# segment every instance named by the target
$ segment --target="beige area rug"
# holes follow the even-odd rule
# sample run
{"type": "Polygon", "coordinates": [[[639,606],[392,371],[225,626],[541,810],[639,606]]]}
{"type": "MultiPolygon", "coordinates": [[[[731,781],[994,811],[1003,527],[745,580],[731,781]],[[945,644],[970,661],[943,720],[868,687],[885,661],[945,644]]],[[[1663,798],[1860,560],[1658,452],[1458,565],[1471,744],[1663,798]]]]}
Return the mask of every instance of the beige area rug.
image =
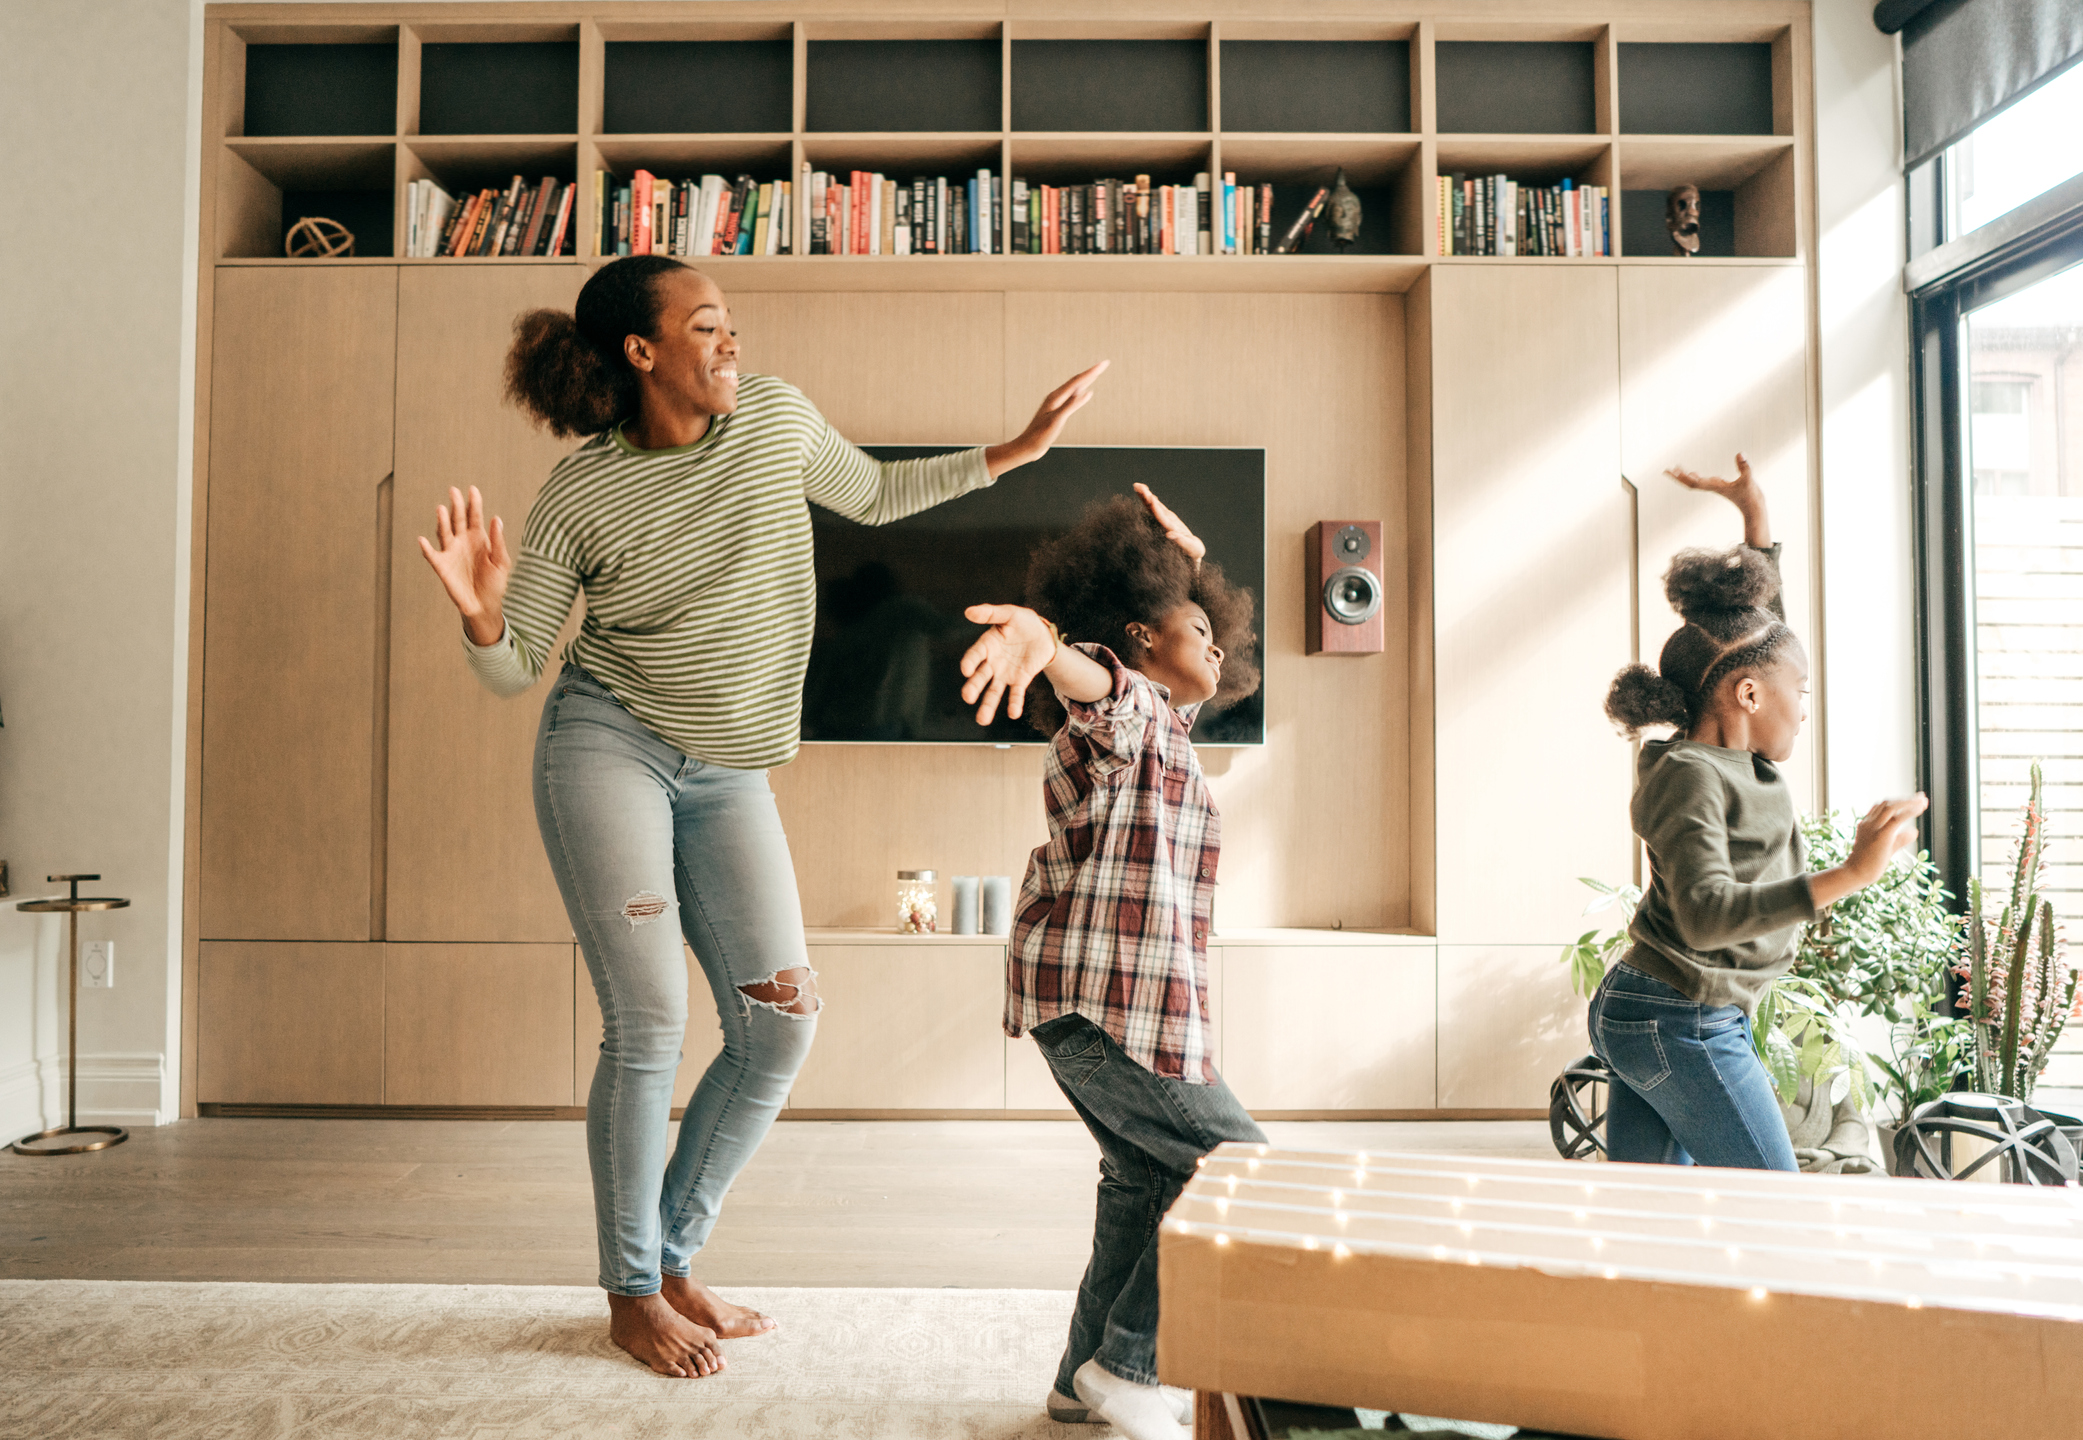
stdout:
{"type": "Polygon", "coordinates": [[[608,1342],[604,1299],[597,1290],[563,1287],[0,1281],[0,1436],[244,1440],[291,1436],[378,1440],[435,1437],[481,1440],[646,1437],[872,1440],[1096,1440],[1110,1430],[1052,1424],[1041,1410],[1065,1339],[1072,1293],[1022,1290],[742,1288],[725,1292],[782,1320],[781,1330],[764,1338],[725,1342],[729,1369],[705,1380],[656,1377],[608,1342]]]}

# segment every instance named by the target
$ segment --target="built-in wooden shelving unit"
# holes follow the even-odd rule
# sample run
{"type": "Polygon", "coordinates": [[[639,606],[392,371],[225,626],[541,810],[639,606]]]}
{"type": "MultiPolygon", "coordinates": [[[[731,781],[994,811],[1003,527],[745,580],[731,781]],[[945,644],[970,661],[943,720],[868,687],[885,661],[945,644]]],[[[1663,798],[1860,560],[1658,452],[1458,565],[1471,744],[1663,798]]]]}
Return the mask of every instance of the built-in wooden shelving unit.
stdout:
{"type": "Polygon", "coordinates": [[[1157,183],[1189,183],[1196,172],[1276,185],[1276,231],[1341,165],[1367,208],[1361,243],[1335,254],[1322,224],[1301,256],[779,256],[703,258],[732,284],[793,289],[1403,290],[1430,264],[1586,264],[1670,261],[1661,223],[1664,191],[1684,180],[1703,190],[1704,258],[1801,260],[1792,35],[1780,7],[1717,6],[1696,21],[1635,5],[1632,19],[1533,18],[1523,5],[1488,16],[1352,19],[1018,19],[1018,6],[978,7],[995,17],[845,18],[762,3],[726,7],[584,4],[498,7],[226,6],[207,139],[215,172],[212,252],[221,264],[282,263],[282,233],[299,215],[326,213],[355,231],[358,258],[302,264],[592,264],[595,175],[647,170],[676,180],[708,171],[792,180],[803,168],[959,176],[979,169],[1056,185],[1149,173],[1157,183]],[[1613,259],[1438,257],[1437,175],[1456,172],[1608,186],[1615,200],[1613,259]],[[576,257],[403,260],[407,185],[430,177],[457,194],[518,175],[576,180],[576,257]]]}

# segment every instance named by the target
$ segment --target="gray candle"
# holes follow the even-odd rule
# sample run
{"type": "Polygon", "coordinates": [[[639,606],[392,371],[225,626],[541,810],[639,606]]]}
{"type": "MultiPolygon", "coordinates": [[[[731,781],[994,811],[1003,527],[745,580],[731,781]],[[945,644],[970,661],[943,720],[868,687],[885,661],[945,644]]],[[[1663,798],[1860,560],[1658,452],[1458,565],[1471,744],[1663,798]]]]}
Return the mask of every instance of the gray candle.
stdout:
{"type": "Polygon", "coordinates": [[[973,935],[979,933],[979,881],[977,876],[957,875],[952,877],[953,891],[953,933],[960,935],[973,935]]]}
{"type": "Polygon", "coordinates": [[[981,876],[981,915],[983,932],[995,935],[1009,935],[1011,926],[1011,885],[1009,876],[981,876]]]}

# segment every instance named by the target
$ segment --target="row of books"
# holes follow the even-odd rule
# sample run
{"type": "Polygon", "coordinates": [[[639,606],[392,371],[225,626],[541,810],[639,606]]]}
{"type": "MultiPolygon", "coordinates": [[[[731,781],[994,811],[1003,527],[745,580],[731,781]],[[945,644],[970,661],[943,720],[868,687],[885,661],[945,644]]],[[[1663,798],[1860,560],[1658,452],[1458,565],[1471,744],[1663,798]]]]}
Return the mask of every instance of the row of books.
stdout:
{"type": "Polygon", "coordinates": [[[518,173],[505,190],[486,188],[460,202],[429,178],[408,184],[406,258],[481,256],[558,256],[572,253],[572,207],[575,201],[575,184],[545,177],[533,187],[518,173]]]}
{"type": "Polygon", "coordinates": [[[770,255],[791,253],[793,202],[792,184],[785,180],[761,182],[743,174],[730,181],[715,173],[692,180],[670,181],[640,168],[625,182],[605,170],[596,172],[595,254],[617,256],[659,254],[687,257],[730,255],[770,255]]]}
{"type": "Polygon", "coordinates": [[[1551,187],[1525,187],[1501,174],[1471,177],[1456,173],[1438,177],[1439,221],[1438,254],[1447,255],[1547,257],[1611,256],[1611,195],[1605,186],[1577,186],[1568,178],[1551,187]]]}
{"type": "Polygon", "coordinates": [[[798,188],[807,198],[807,254],[898,256],[1001,253],[1005,197],[1003,179],[986,168],[957,178],[917,176],[905,183],[879,173],[855,170],[840,174],[812,170],[806,163],[798,188]]]}
{"type": "Polygon", "coordinates": [[[1015,178],[1011,249],[1016,254],[1132,254],[1177,255],[1277,253],[1280,249],[1272,235],[1273,186],[1238,186],[1234,172],[1225,172],[1216,186],[1207,172],[1196,173],[1193,185],[1154,185],[1146,173],[1126,181],[1110,178],[1073,186],[1032,185],[1015,178]]]}

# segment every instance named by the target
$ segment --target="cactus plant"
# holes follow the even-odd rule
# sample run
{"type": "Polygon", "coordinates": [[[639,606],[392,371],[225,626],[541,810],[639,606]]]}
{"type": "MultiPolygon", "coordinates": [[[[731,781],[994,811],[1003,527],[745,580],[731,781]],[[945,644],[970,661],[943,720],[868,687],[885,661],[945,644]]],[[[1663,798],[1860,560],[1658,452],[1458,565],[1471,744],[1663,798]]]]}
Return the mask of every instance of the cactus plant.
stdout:
{"type": "Polygon", "coordinates": [[[1959,974],[1965,982],[1972,1080],[1977,1090],[2029,1102],[2055,1042],[2075,1008],[2079,974],[2067,961],[2051,902],[2040,892],[2045,843],[2041,766],[2036,760],[2031,769],[2031,786],[2007,903],[1993,920],[1989,915],[1981,881],[1971,879],[1959,974]]]}

